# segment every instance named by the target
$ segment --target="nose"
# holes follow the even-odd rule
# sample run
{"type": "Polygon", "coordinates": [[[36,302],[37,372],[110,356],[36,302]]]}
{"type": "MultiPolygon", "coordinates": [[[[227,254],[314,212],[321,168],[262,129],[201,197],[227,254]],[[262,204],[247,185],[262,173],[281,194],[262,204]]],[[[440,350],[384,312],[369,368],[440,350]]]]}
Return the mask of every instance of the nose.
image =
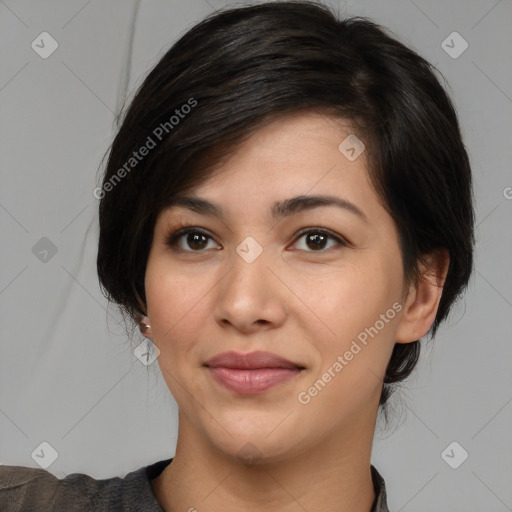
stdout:
{"type": "Polygon", "coordinates": [[[225,328],[230,326],[238,331],[246,333],[274,328],[282,324],[286,315],[286,289],[276,276],[276,270],[269,252],[264,250],[254,259],[250,252],[255,250],[255,246],[240,244],[238,251],[233,253],[227,273],[217,287],[215,300],[214,315],[216,322],[225,328]]]}

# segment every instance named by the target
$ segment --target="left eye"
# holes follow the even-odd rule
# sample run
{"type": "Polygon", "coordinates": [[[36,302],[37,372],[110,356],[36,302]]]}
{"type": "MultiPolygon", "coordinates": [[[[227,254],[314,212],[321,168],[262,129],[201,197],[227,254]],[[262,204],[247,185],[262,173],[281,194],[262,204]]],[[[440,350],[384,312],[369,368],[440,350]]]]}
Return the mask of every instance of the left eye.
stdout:
{"type": "Polygon", "coordinates": [[[320,252],[325,249],[331,247],[326,247],[327,240],[331,239],[331,240],[335,242],[334,245],[339,245],[343,246],[347,245],[345,241],[339,237],[332,234],[331,233],[321,229],[315,229],[300,233],[298,240],[305,238],[304,242],[306,247],[313,248],[312,251],[308,251],[305,249],[300,248],[300,250],[305,250],[308,252],[320,252]]]}

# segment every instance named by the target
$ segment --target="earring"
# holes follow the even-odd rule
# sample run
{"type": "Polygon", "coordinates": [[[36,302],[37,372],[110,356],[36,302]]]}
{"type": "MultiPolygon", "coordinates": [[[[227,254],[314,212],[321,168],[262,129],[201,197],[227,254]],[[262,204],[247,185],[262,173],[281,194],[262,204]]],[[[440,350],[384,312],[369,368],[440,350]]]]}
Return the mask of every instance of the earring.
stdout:
{"type": "Polygon", "coordinates": [[[149,323],[149,318],[146,316],[144,316],[139,319],[139,329],[142,334],[145,334],[146,331],[151,328],[151,325],[149,323]]]}

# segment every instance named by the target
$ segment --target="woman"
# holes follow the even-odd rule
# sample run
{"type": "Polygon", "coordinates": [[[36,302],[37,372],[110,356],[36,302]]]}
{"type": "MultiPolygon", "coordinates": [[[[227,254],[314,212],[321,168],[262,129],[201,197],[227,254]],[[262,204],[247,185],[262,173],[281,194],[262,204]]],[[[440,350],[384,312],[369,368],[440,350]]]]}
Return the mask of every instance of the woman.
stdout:
{"type": "Polygon", "coordinates": [[[371,448],[378,411],[384,413],[394,385],[408,377],[418,361],[421,337],[433,335],[468,282],[472,270],[474,221],[470,168],[453,105],[426,61],[371,22],[361,18],[339,19],[325,6],[309,2],[278,2],[217,12],[191,29],[163,57],[142,84],[125,115],[112,146],[103,182],[94,193],[100,198],[100,234],[97,264],[100,282],[108,298],[120,305],[154,344],[162,374],[180,409],[176,455],[118,478],[99,480],[77,473],[60,480],[43,470],[9,466],[0,467],[0,502],[3,510],[156,510],[221,511],[242,510],[387,512],[385,481],[371,462],[371,448]]]}

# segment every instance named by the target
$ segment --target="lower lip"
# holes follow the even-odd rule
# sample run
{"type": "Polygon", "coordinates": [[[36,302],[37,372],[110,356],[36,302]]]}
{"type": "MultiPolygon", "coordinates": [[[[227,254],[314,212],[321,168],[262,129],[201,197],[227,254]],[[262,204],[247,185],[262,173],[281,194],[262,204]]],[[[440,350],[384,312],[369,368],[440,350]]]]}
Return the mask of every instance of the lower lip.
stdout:
{"type": "Polygon", "coordinates": [[[221,367],[208,368],[214,379],[228,389],[237,393],[249,395],[260,393],[291,379],[300,373],[302,369],[272,368],[262,368],[249,370],[247,369],[236,369],[221,367]]]}

